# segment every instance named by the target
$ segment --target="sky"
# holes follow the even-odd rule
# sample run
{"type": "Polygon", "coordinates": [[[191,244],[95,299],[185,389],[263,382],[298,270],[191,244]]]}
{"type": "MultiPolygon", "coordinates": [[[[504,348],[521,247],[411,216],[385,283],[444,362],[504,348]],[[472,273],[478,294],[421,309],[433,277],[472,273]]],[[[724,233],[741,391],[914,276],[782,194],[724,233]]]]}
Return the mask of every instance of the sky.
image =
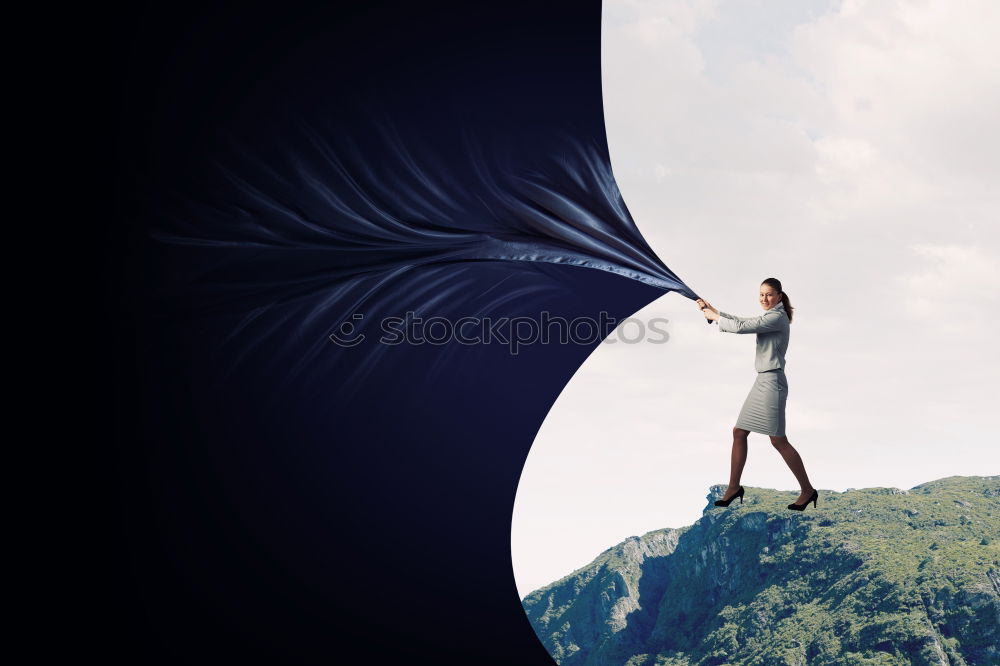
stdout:
{"type": "MultiPolygon", "coordinates": [[[[693,290],[721,310],[741,316],[759,315],[758,288],[764,278],[777,276],[795,309],[786,361],[788,439],[801,455],[813,486],[824,491],[883,486],[905,488],[949,475],[1000,475],[1000,451],[994,418],[1000,398],[1000,130],[1000,4],[990,0],[871,1],[843,0],[604,0],[602,24],[602,73],[606,130],[615,178],[635,222],[658,256],[693,290]]],[[[719,333],[687,298],[670,292],[634,315],[641,320],[666,318],[667,343],[600,344],[567,384],[537,434],[521,476],[512,517],[511,555],[519,596],[525,595],[584,566],[610,546],[652,530],[691,524],[701,516],[711,484],[727,484],[733,424],[754,379],[754,336],[719,333]]],[[[765,435],[751,433],[743,486],[788,490],[790,503],[798,496],[798,483],[765,435]]]]}

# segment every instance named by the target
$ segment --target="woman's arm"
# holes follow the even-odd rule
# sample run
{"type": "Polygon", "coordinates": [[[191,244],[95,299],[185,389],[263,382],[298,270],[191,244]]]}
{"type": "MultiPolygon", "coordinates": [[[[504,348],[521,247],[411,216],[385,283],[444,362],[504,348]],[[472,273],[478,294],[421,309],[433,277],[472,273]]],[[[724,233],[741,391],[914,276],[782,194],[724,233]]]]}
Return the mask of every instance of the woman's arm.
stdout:
{"type": "Polygon", "coordinates": [[[720,331],[736,333],[761,333],[782,330],[786,324],[785,315],[778,311],[772,309],[757,317],[738,317],[721,312],[718,321],[720,331]]]}
{"type": "Polygon", "coordinates": [[[709,322],[716,321],[722,317],[733,319],[738,319],[733,315],[720,311],[705,300],[699,298],[696,302],[698,306],[709,322]],[[711,315],[705,312],[707,310],[713,314],[711,315]]]}
{"type": "Polygon", "coordinates": [[[699,308],[706,317],[709,322],[714,321],[721,316],[731,317],[728,314],[722,313],[708,302],[700,298],[696,300],[696,302],[699,308]]]}

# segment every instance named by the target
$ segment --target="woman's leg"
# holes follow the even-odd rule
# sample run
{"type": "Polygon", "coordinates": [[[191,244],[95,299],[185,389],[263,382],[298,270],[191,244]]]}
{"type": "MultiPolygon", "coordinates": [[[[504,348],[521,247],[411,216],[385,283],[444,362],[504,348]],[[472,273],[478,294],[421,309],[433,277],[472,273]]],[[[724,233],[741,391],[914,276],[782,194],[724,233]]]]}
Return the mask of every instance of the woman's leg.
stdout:
{"type": "Polygon", "coordinates": [[[814,490],[810,483],[803,463],[799,454],[789,442],[787,436],[776,437],[771,435],[770,439],[772,444],[779,452],[795,476],[800,485],[801,493],[796,503],[800,504],[806,501],[811,495],[814,490]]]}
{"type": "Polygon", "coordinates": [[[747,457],[749,431],[739,428],[733,427],[733,441],[731,457],[731,471],[728,488],[724,494],[723,499],[728,499],[739,491],[741,476],[747,457]]]}

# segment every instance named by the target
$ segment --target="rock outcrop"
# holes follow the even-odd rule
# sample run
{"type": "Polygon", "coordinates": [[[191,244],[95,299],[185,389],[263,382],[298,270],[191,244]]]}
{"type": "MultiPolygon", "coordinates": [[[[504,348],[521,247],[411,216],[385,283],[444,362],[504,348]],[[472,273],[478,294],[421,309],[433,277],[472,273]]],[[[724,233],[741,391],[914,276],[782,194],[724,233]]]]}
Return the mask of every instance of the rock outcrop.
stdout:
{"type": "Polygon", "coordinates": [[[702,517],[693,526],[658,530],[630,538],[601,554],[590,564],[527,596],[522,603],[533,628],[560,666],[721,666],[725,664],[901,664],[1000,665],[1000,476],[985,477],[949,477],[904,490],[892,488],[851,489],[843,493],[821,490],[818,506],[801,513],[788,512],[789,493],[747,487],[745,503],[723,508],[713,506],[725,487],[712,486],[702,517]]]}

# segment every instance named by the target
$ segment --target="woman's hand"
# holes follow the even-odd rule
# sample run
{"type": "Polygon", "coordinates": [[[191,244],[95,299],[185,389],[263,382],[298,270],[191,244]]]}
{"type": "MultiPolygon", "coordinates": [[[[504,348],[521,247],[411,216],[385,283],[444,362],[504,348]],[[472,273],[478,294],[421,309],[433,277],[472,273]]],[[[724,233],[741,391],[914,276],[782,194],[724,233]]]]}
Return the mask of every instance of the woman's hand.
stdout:
{"type": "Polygon", "coordinates": [[[718,310],[709,303],[701,299],[697,299],[697,304],[708,321],[713,321],[719,318],[718,310]]]}
{"type": "MultiPolygon", "coordinates": [[[[719,311],[712,307],[712,304],[705,300],[699,298],[697,301],[699,309],[703,312],[707,309],[714,313],[716,315],[713,317],[709,317],[709,319],[719,319],[719,311]]],[[[709,315],[704,315],[707,317],[709,315]]]]}

